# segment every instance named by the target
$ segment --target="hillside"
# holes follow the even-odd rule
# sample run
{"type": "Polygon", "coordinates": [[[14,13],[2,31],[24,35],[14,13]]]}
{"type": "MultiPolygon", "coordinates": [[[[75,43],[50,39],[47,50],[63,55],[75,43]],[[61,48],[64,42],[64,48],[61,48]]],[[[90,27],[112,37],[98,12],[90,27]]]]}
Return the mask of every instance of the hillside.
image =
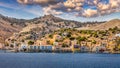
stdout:
{"type": "MultiPolygon", "coordinates": [[[[35,40],[45,35],[46,34],[48,34],[55,31],[56,30],[63,28],[78,28],[82,26],[83,26],[83,24],[79,22],[75,21],[65,20],[58,17],[56,17],[52,15],[45,15],[45,16],[33,19],[30,20],[26,22],[27,26],[25,27],[18,33],[16,38],[19,38],[19,40],[24,40],[22,39],[27,40],[35,40]]],[[[12,38],[15,38],[13,34],[12,38]]]]}
{"type": "Polygon", "coordinates": [[[40,17],[28,20],[20,19],[19,19],[8,17],[1,15],[0,16],[0,33],[1,31],[0,38],[1,36],[0,41],[0,43],[4,41],[6,38],[10,38],[10,37],[14,39],[23,40],[23,39],[26,40],[36,40],[42,37],[46,34],[52,33],[53,32],[59,29],[66,28],[79,28],[89,26],[96,24],[100,23],[99,24],[102,22],[98,23],[100,22],[87,23],[83,23],[75,21],[70,20],[66,20],[52,15],[47,15],[40,17]]]}
{"type": "Polygon", "coordinates": [[[7,17],[0,15],[0,43],[3,43],[5,39],[10,37],[13,33],[21,31],[22,27],[22,26],[18,24],[19,21],[19,23],[21,22],[16,19],[7,17]]]}
{"type": "Polygon", "coordinates": [[[120,20],[119,19],[115,19],[110,21],[109,21],[105,23],[103,23],[99,25],[92,27],[91,27],[87,29],[96,30],[108,30],[109,28],[113,28],[117,26],[119,29],[120,27],[120,20]]]}
{"type": "Polygon", "coordinates": [[[45,15],[45,16],[33,19],[29,20],[26,27],[24,28],[23,29],[21,32],[27,32],[28,30],[28,32],[36,28],[42,28],[40,29],[44,28],[48,28],[49,31],[49,29],[52,30],[55,28],[71,28],[80,27],[83,25],[79,22],[66,20],[56,17],[52,15],[45,15]]]}

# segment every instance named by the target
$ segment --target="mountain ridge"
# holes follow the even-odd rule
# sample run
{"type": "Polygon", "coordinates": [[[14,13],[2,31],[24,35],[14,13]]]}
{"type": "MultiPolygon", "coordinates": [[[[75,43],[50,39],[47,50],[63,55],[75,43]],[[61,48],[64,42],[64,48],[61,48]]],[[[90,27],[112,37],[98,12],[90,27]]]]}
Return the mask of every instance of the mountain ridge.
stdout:
{"type": "Polygon", "coordinates": [[[19,37],[17,38],[21,38],[22,41],[23,38],[22,37],[26,37],[26,36],[28,37],[24,39],[28,39],[36,39],[36,37],[40,37],[44,36],[44,35],[52,32],[59,29],[66,28],[79,28],[89,26],[91,26],[95,24],[97,25],[98,24],[105,23],[103,22],[93,22],[83,23],[71,20],[67,20],[51,15],[47,15],[40,17],[28,20],[22,19],[18,19],[5,16],[4,16],[0,14],[0,27],[3,27],[1,28],[0,29],[1,33],[0,38],[0,43],[2,43],[5,41],[2,39],[8,39],[6,38],[13,37],[15,32],[16,33],[21,37],[19,37]],[[4,28],[3,26],[4,24],[4,28]]]}
{"type": "Polygon", "coordinates": [[[89,29],[96,30],[108,30],[108,29],[116,27],[120,28],[120,19],[115,19],[111,20],[101,24],[94,27],[89,28],[89,29]]]}

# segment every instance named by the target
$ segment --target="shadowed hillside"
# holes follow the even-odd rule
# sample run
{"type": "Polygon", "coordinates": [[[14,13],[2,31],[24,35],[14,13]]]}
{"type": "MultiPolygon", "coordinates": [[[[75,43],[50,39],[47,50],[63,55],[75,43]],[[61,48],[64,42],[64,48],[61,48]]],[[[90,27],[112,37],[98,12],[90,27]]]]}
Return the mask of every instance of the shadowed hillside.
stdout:
{"type": "Polygon", "coordinates": [[[23,26],[21,25],[23,21],[21,19],[21,21],[14,18],[11,18],[0,15],[0,43],[3,43],[6,38],[10,37],[13,33],[21,31],[21,30],[24,25],[23,26]]]}

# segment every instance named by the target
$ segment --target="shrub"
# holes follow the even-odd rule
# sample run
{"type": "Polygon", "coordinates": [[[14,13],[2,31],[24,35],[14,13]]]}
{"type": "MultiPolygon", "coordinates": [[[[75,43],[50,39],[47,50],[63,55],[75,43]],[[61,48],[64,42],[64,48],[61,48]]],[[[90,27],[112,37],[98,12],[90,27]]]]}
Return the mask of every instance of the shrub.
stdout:
{"type": "Polygon", "coordinates": [[[33,41],[29,41],[28,44],[29,45],[33,45],[35,43],[33,41]]]}

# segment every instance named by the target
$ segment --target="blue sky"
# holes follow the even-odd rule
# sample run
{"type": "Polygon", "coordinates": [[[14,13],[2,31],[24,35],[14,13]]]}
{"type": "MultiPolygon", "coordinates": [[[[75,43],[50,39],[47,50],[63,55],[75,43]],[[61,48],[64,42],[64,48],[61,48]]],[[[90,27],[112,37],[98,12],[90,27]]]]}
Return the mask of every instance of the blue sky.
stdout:
{"type": "MultiPolygon", "coordinates": [[[[113,3],[115,2],[115,4],[114,3],[113,5],[114,8],[114,4],[115,6],[114,10],[114,12],[112,8],[110,9],[106,7],[106,6],[110,6],[111,8],[111,5],[109,0],[99,0],[99,1],[100,3],[98,4],[105,5],[103,6],[98,7],[100,8],[96,7],[95,3],[93,6],[93,2],[90,2],[93,0],[85,0],[84,3],[82,2],[74,2],[76,5],[76,3],[79,4],[79,3],[84,4],[81,6],[83,7],[73,6],[75,5],[71,3],[66,0],[63,1],[62,4],[59,2],[52,4],[48,5],[42,5],[40,1],[38,2],[35,1],[35,3],[31,3],[29,5],[29,2],[24,4],[21,4],[21,1],[20,3],[16,0],[0,0],[0,14],[11,17],[22,19],[31,19],[37,17],[42,16],[47,13],[48,14],[52,14],[56,16],[60,17],[64,19],[73,20],[85,22],[88,21],[105,21],[118,18],[120,19],[120,11],[117,11],[120,7],[116,7],[117,3],[114,0],[112,0],[113,3]],[[75,10],[75,8],[79,9],[79,11],[75,10]],[[59,7],[54,7],[57,5],[59,7]],[[56,3],[60,3],[59,5],[56,3]],[[77,15],[77,16],[75,15],[76,13],[77,15]],[[70,10],[69,12],[67,11],[70,10]],[[107,12],[110,11],[109,13],[107,12]],[[72,6],[70,5],[74,5],[72,6]],[[88,2],[85,2],[86,1],[88,2]],[[53,7],[55,8],[52,8],[53,7]],[[103,12],[104,11],[106,12],[103,12]]],[[[47,0],[46,1],[46,4],[49,4],[49,2],[47,2],[47,0]]],[[[34,2],[34,0],[32,1],[34,2]]],[[[98,0],[95,0],[97,1],[98,1],[98,0]]]]}

